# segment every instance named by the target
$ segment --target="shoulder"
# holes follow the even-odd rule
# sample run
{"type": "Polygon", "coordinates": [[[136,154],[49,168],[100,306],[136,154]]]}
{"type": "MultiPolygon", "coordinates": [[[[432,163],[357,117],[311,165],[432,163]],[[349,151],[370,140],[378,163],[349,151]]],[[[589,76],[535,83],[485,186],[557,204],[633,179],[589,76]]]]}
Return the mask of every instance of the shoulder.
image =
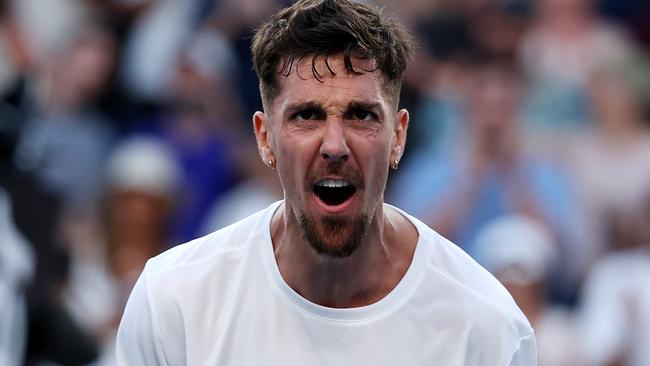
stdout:
{"type": "Polygon", "coordinates": [[[278,203],[274,203],[267,208],[236,223],[203,237],[175,247],[149,260],[130,295],[118,332],[117,344],[119,365],[134,364],[131,360],[140,360],[136,364],[165,364],[174,365],[183,363],[186,348],[184,334],[190,327],[194,327],[204,321],[206,317],[216,316],[215,309],[223,307],[240,285],[245,274],[250,271],[247,260],[249,253],[253,253],[254,244],[264,240],[263,231],[278,203]]]}
{"type": "Polygon", "coordinates": [[[190,266],[195,269],[202,267],[211,267],[221,258],[236,255],[245,251],[253,238],[261,237],[264,224],[269,215],[269,211],[274,211],[278,203],[274,203],[265,209],[221,229],[186,243],[176,246],[149,260],[145,269],[145,274],[151,277],[177,271],[190,266]]]}
{"type": "Polygon", "coordinates": [[[432,230],[430,234],[431,251],[426,266],[430,275],[454,288],[464,300],[483,312],[491,313],[501,320],[516,328],[518,334],[521,331],[528,333],[532,332],[532,328],[512,297],[501,283],[492,275],[459,247],[432,230]]]}
{"type": "Polygon", "coordinates": [[[498,365],[533,365],[536,358],[536,344],[534,331],[528,320],[516,304],[512,297],[499,281],[457,246],[429,228],[424,241],[430,248],[425,262],[427,286],[430,290],[431,296],[438,296],[447,310],[447,316],[459,327],[463,330],[463,340],[475,356],[484,359],[494,360],[498,365]]]}
{"type": "Polygon", "coordinates": [[[141,291],[145,291],[152,304],[152,313],[157,313],[168,322],[172,319],[182,319],[178,312],[195,311],[199,303],[195,300],[204,296],[207,292],[223,295],[228,291],[232,277],[244,271],[245,261],[253,246],[262,240],[261,230],[266,210],[263,210],[231,225],[202,237],[172,248],[148,260],[138,281],[143,283],[141,291]]]}
{"type": "Polygon", "coordinates": [[[483,330],[488,334],[494,334],[502,332],[504,336],[512,338],[513,343],[517,343],[519,339],[532,336],[533,330],[523,313],[516,304],[512,297],[499,281],[460,248],[417,219],[406,215],[416,227],[420,236],[418,246],[424,247],[417,249],[423,257],[420,261],[424,267],[424,290],[432,293],[431,297],[440,299],[455,317],[472,321],[471,326],[479,331],[483,330]]]}

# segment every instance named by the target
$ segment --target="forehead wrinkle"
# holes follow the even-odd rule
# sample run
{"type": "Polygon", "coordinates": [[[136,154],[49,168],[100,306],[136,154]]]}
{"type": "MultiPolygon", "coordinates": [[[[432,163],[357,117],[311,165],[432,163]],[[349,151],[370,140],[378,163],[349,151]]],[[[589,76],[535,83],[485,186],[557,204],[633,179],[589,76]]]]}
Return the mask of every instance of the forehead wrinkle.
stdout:
{"type": "MultiPolygon", "coordinates": [[[[314,102],[323,105],[331,104],[339,99],[346,103],[336,103],[339,104],[347,104],[351,101],[361,102],[368,104],[384,101],[381,85],[373,84],[367,85],[365,82],[363,90],[361,83],[348,84],[340,83],[335,79],[328,81],[320,82],[314,79],[310,80],[300,80],[288,81],[284,86],[287,90],[291,89],[293,83],[299,83],[304,85],[309,84],[307,88],[303,88],[303,93],[296,96],[290,96],[288,101],[301,103],[314,102]],[[319,92],[319,89],[328,89],[325,93],[319,92]]],[[[360,76],[353,76],[354,79],[360,76]]],[[[337,76],[332,77],[337,79],[337,76]]]]}

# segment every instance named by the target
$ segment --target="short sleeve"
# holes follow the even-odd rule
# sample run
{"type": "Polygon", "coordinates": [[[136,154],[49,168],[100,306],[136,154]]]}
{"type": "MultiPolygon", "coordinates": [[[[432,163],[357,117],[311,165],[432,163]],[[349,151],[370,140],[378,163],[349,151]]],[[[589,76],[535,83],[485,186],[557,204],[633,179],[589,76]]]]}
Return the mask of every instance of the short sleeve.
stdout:
{"type": "Polygon", "coordinates": [[[163,365],[167,364],[159,351],[157,333],[155,328],[156,324],[154,320],[155,314],[150,302],[147,284],[146,268],[137,281],[130,295],[122,318],[118,329],[116,343],[117,366],[135,365],[152,366],[163,365]]]}
{"type": "Polygon", "coordinates": [[[536,366],[538,362],[537,357],[537,348],[535,338],[533,333],[519,340],[519,344],[512,356],[510,360],[507,364],[507,366],[536,366]]]}

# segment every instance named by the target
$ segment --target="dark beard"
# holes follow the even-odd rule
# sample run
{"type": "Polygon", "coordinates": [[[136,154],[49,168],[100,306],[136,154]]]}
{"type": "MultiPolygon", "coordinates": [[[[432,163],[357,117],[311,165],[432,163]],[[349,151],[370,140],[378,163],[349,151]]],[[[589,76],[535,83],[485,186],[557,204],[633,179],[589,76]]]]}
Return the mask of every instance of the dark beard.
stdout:
{"type": "Polygon", "coordinates": [[[309,243],[318,254],[341,259],[349,256],[359,247],[366,237],[369,221],[366,216],[357,217],[352,223],[349,229],[350,221],[342,218],[328,217],[323,218],[321,223],[322,229],[318,228],[315,223],[303,214],[299,219],[300,226],[302,230],[303,239],[309,243]],[[347,230],[351,230],[347,237],[336,237],[347,230]],[[326,241],[328,237],[340,242],[326,241]]]}

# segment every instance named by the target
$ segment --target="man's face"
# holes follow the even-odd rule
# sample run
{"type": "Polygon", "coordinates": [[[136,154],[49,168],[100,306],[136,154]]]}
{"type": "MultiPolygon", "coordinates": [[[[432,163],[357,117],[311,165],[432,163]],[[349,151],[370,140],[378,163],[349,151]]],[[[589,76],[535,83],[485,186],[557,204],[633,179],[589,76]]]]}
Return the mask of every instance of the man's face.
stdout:
{"type": "MultiPolygon", "coordinates": [[[[389,166],[392,162],[401,158],[408,124],[408,113],[404,110],[396,112],[393,103],[386,94],[380,71],[366,72],[356,76],[345,69],[342,55],[328,59],[332,74],[322,58],[317,59],[315,67],[322,78],[320,82],[313,76],[310,56],[297,64],[287,78],[280,76],[280,91],[277,97],[269,102],[267,114],[255,113],[254,124],[260,152],[265,162],[275,161],[285,194],[285,208],[293,214],[305,238],[318,253],[338,257],[349,256],[361,242],[382,203],[389,166]]],[[[355,70],[374,70],[373,61],[352,58],[355,70]]]]}

